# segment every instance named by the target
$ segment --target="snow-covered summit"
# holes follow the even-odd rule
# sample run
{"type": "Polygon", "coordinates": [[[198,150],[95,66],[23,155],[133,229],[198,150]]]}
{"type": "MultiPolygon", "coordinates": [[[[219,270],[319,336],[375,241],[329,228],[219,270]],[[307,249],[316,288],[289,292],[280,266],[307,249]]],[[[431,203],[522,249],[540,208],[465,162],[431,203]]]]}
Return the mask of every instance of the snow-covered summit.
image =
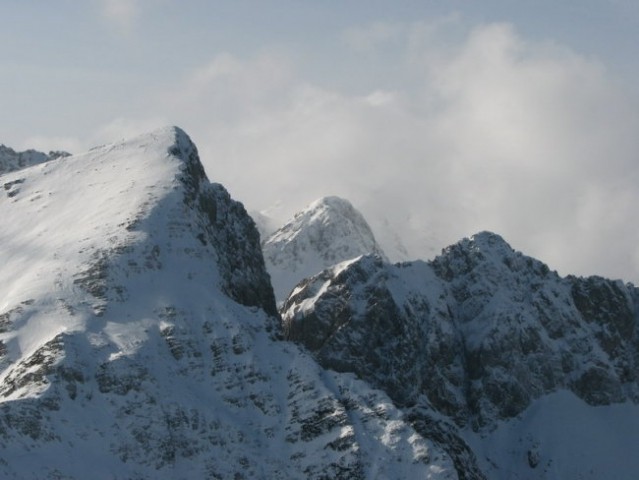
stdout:
{"type": "Polygon", "coordinates": [[[512,272],[517,272],[531,268],[534,272],[543,272],[548,273],[549,268],[539,260],[526,256],[515,250],[498,234],[486,230],[473,235],[443,249],[440,255],[434,258],[431,263],[440,276],[446,279],[450,279],[464,275],[470,272],[486,281],[512,275],[512,272]]]}
{"type": "Polygon", "coordinates": [[[484,261],[500,262],[507,258],[518,254],[503,237],[495,233],[488,231],[483,231],[466,238],[464,238],[453,244],[444,248],[438,257],[462,257],[466,258],[473,263],[478,263],[484,261]]]}
{"type": "MultiPolygon", "coordinates": [[[[216,402],[216,389],[222,387],[226,372],[223,357],[215,364],[212,344],[223,354],[233,334],[237,352],[252,340],[236,327],[240,317],[258,331],[276,327],[274,298],[264,267],[255,227],[241,205],[231,199],[221,186],[208,183],[194,145],[182,130],[170,126],[121,143],[97,148],[87,153],[37,165],[1,177],[0,215],[3,219],[0,254],[4,280],[0,281],[0,401],[2,405],[0,437],[2,478],[88,478],[113,478],[204,477],[208,467],[201,453],[209,448],[204,431],[213,436],[215,419],[206,403],[216,402]],[[175,477],[175,463],[186,457],[195,460],[175,477]],[[220,384],[211,383],[211,366],[218,365],[220,384]],[[27,448],[31,452],[27,461],[20,461],[27,448]]],[[[218,408],[223,419],[231,413],[217,393],[218,408]]],[[[239,435],[245,426],[238,422],[228,427],[229,435],[239,435]]],[[[234,382],[245,382],[234,366],[234,382]]]]}
{"type": "Polygon", "coordinates": [[[366,254],[375,254],[385,258],[384,254],[362,214],[355,209],[349,201],[334,195],[317,199],[305,209],[295,214],[292,219],[263,242],[263,250],[266,264],[271,277],[277,299],[281,302],[299,281],[337,263],[366,254]]]}

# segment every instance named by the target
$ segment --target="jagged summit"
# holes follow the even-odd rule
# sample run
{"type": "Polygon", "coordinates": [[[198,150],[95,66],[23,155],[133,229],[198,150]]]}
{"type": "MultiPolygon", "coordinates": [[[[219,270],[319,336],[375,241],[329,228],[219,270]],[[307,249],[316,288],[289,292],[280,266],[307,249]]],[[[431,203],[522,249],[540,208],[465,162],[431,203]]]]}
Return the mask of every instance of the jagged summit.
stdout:
{"type": "MultiPolygon", "coordinates": [[[[629,403],[639,404],[639,290],[633,286],[597,277],[585,278],[561,277],[541,262],[514,250],[500,236],[485,231],[449,247],[431,262],[416,261],[392,265],[370,256],[327,270],[299,284],[281,309],[287,338],[305,345],[324,367],[352,373],[387,392],[396,403],[408,409],[416,423],[434,431],[439,428],[449,447],[458,434],[469,439],[457,429],[476,430],[483,436],[506,423],[531,450],[531,467],[522,462],[521,473],[536,466],[540,439],[548,437],[555,425],[517,424],[519,416],[546,415],[532,406],[553,395],[570,391],[575,410],[585,411],[584,406],[629,403]],[[439,423],[430,407],[457,424],[439,423]]],[[[482,466],[491,478],[509,478],[493,458],[482,466]]],[[[584,464],[604,475],[601,465],[606,455],[598,454],[584,464]]],[[[463,447],[450,455],[459,462],[473,459],[463,447]]],[[[586,472],[588,468],[565,463],[563,472],[586,472]]],[[[549,464],[558,459],[552,451],[545,451],[545,461],[549,464]]],[[[616,442],[616,425],[605,433],[616,442]]],[[[566,429],[575,428],[581,421],[565,424],[566,429]]],[[[464,468],[475,469],[473,460],[464,468]]]]}
{"type": "Polygon", "coordinates": [[[500,249],[512,250],[511,246],[506,241],[503,237],[493,232],[487,231],[482,231],[475,234],[470,237],[470,242],[476,245],[480,248],[489,249],[500,249]]]}
{"type": "Polygon", "coordinates": [[[489,259],[493,260],[498,259],[500,260],[516,253],[509,243],[498,234],[488,231],[482,231],[460,241],[443,249],[441,256],[452,255],[456,255],[463,251],[466,255],[475,256],[478,260],[489,259]]]}
{"type": "Polygon", "coordinates": [[[282,301],[300,279],[313,275],[330,266],[366,254],[374,254],[385,257],[364,217],[345,199],[334,196],[328,196],[315,201],[302,211],[297,213],[289,222],[274,233],[263,242],[263,249],[267,268],[271,276],[277,300],[282,301]]]}
{"type": "Polygon", "coordinates": [[[513,272],[522,272],[529,269],[544,275],[549,273],[549,268],[539,260],[527,256],[513,249],[500,235],[488,231],[484,231],[463,239],[443,249],[440,255],[434,258],[431,262],[432,267],[443,279],[450,280],[469,274],[477,276],[482,276],[486,279],[493,279],[502,276],[512,276],[513,272]]]}
{"type": "Polygon", "coordinates": [[[70,156],[69,153],[61,151],[51,151],[47,154],[32,149],[21,152],[17,152],[11,148],[0,144],[0,175],[34,165],[40,164],[58,158],[70,156]]]}

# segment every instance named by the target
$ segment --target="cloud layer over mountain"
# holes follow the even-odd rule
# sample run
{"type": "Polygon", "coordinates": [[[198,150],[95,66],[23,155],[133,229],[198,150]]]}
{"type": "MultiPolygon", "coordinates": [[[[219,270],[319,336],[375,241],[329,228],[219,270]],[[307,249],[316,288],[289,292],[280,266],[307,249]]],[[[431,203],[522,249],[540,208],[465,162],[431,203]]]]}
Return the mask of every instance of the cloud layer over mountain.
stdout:
{"type": "MultiPolygon", "coordinates": [[[[353,76],[352,84],[318,81],[296,50],[269,48],[253,55],[216,54],[209,63],[191,69],[179,82],[155,86],[142,94],[137,105],[78,143],[92,144],[113,140],[169,122],[186,126],[198,144],[206,167],[252,210],[266,209],[282,219],[322,195],[346,196],[366,215],[375,231],[386,221],[405,241],[412,257],[429,258],[455,239],[486,229],[502,232],[515,246],[559,268],[561,273],[602,274],[634,281],[639,279],[639,228],[630,219],[639,198],[637,161],[639,116],[637,97],[599,62],[558,43],[528,39],[509,24],[468,25],[455,15],[426,23],[376,23],[346,30],[341,38],[343,51],[335,60],[335,69],[353,76]]],[[[57,148],[38,139],[37,148],[57,148]]]]}

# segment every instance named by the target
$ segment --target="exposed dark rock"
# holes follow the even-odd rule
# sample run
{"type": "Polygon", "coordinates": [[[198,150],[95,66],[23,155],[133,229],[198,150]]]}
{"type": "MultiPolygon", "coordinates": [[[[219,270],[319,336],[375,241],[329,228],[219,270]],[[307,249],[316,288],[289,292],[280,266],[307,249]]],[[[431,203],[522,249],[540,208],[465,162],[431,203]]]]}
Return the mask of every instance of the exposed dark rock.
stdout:
{"type": "Polygon", "coordinates": [[[233,299],[244,305],[259,307],[271,315],[278,315],[270,279],[266,271],[260,244],[260,238],[255,224],[240,202],[233,200],[221,184],[210,184],[200,161],[196,147],[182,130],[176,128],[176,143],[170,153],[186,160],[180,180],[184,186],[184,202],[190,207],[200,212],[201,221],[198,226],[200,231],[195,233],[202,244],[212,244],[216,252],[225,252],[218,256],[218,265],[224,280],[223,291],[233,299]]]}
{"type": "Polygon", "coordinates": [[[33,150],[27,150],[22,152],[18,152],[4,145],[0,145],[0,175],[49,161],[70,156],[69,153],[61,151],[51,151],[47,154],[33,150]]]}

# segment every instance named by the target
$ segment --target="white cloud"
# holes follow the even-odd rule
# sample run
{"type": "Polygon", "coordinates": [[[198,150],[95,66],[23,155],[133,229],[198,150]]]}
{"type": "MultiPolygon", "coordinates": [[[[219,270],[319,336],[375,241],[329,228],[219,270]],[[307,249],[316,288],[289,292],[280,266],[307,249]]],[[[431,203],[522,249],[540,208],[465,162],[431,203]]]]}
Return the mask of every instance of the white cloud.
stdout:
{"type": "Polygon", "coordinates": [[[92,146],[103,144],[113,143],[139,135],[167,125],[170,123],[165,117],[156,116],[139,119],[127,118],[116,118],[97,128],[91,135],[87,143],[92,146]]]}
{"type": "Polygon", "coordinates": [[[382,106],[391,104],[395,102],[397,95],[395,92],[380,90],[376,90],[365,97],[365,101],[372,106],[382,106]]]}
{"type": "Polygon", "coordinates": [[[468,214],[464,220],[468,229],[490,228],[502,233],[518,247],[539,256],[564,272],[595,273],[639,278],[639,264],[630,264],[639,243],[639,229],[628,221],[633,215],[633,204],[639,201],[639,192],[634,181],[639,173],[635,157],[639,142],[634,133],[639,125],[636,101],[622,93],[599,64],[558,46],[533,44],[522,39],[507,25],[491,25],[479,28],[471,33],[458,55],[432,66],[434,81],[429,86],[444,102],[445,108],[435,119],[439,140],[447,143],[452,168],[450,177],[451,187],[466,196],[468,214]],[[555,239],[548,249],[543,241],[551,236],[555,239]]]}
{"type": "Polygon", "coordinates": [[[28,137],[17,149],[22,150],[33,149],[47,153],[56,150],[74,153],[80,152],[85,150],[85,147],[78,138],[70,137],[59,137],[37,136],[28,137]]]}
{"type": "Polygon", "coordinates": [[[348,28],[342,35],[344,41],[348,47],[357,52],[366,53],[372,53],[382,45],[392,41],[400,39],[404,29],[402,25],[385,22],[376,22],[369,25],[348,28]]]}
{"type": "Polygon", "coordinates": [[[128,31],[132,27],[140,12],[139,4],[139,0],[100,0],[101,6],[101,13],[106,20],[117,27],[120,31],[128,31]]]}
{"type": "Polygon", "coordinates": [[[291,58],[270,51],[245,60],[230,54],[218,55],[170,90],[153,94],[148,103],[149,123],[117,121],[94,137],[126,135],[166,119],[185,128],[196,141],[210,178],[225,184],[232,194],[254,211],[278,205],[275,210],[286,216],[322,195],[335,194],[350,198],[376,226],[387,219],[415,256],[429,257],[448,244],[482,229],[494,230],[524,252],[538,257],[563,273],[600,274],[639,281],[639,226],[633,221],[635,205],[639,204],[639,163],[635,161],[639,146],[639,109],[635,98],[616,84],[602,64],[557,44],[526,41],[510,25],[490,24],[467,30],[453,17],[432,24],[405,25],[388,33],[375,25],[369,45],[403,34],[402,49],[394,53],[405,60],[403,75],[413,75],[413,86],[391,90],[382,86],[365,94],[347,94],[299,77],[291,58]]]}

